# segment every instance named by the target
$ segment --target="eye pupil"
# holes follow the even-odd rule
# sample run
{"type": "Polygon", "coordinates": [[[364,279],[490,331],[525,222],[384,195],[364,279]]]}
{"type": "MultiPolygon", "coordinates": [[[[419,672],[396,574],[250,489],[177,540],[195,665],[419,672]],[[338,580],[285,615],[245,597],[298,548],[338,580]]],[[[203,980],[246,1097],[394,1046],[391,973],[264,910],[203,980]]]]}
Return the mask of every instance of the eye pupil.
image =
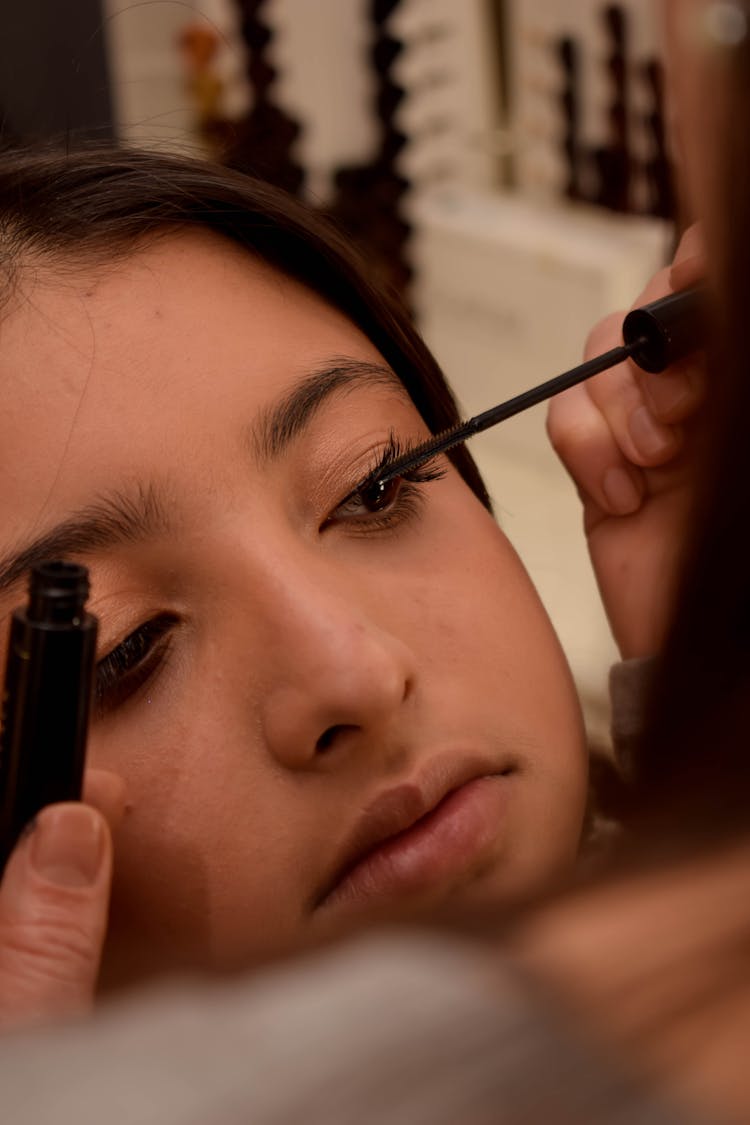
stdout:
{"type": "Polygon", "coordinates": [[[399,480],[397,478],[386,482],[376,481],[363,490],[361,498],[368,510],[375,512],[386,508],[392,503],[399,488],[399,480]]]}

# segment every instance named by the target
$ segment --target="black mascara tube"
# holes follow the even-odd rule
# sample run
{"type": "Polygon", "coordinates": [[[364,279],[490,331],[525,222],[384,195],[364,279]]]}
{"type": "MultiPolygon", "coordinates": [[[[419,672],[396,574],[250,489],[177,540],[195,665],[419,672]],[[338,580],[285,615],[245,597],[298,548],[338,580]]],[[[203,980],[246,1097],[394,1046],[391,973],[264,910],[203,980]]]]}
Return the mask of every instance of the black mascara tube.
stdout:
{"type": "Polygon", "coordinates": [[[96,646],[97,619],[84,610],[90,587],[86,567],[62,561],[51,561],[31,569],[28,604],[12,613],[2,704],[0,731],[0,870],[5,864],[21,832],[43,806],[57,801],[80,800],[96,646]]]}

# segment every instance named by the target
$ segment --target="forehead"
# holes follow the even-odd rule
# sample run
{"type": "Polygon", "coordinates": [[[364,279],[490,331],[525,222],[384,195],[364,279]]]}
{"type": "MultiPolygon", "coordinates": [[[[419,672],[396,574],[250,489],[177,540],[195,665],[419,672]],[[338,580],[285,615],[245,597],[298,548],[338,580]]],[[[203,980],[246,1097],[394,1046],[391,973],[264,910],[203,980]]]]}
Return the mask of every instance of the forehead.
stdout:
{"type": "MultiPolygon", "coordinates": [[[[127,375],[122,388],[130,394],[144,385],[152,386],[154,362],[169,359],[170,365],[205,360],[206,352],[250,364],[261,351],[268,365],[295,363],[301,349],[325,347],[329,339],[347,338],[365,344],[360,332],[341,314],[304,286],[290,279],[231,242],[209,232],[193,231],[159,240],[118,261],[88,267],[75,264],[58,268],[38,263],[20,272],[18,285],[1,324],[0,372],[33,393],[80,393],[93,369],[127,375]],[[38,361],[54,371],[54,379],[44,378],[38,361]]],[[[113,380],[107,393],[116,391],[113,380]]]]}
{"type": "Polygon", "coordinates": [[[317,365],[339,354],[377,363],[379,352],[347,318],[307,289],[256,260],[240,248],[214,235],[191,233],[159,241],[120,262],[89,269],[25,271],[0,326],[0,469],[6,485],[1,503],[5,531],[26,527],[30,511],[42,517],[44,505],[78,504],[91,493],[92,477],[104,465],[115,476],[127,474],[137,461],[139,472],[159,474],[165,461],[178,464],[188,452],[226,432],[228,422],[251,418],[317,365]]]}

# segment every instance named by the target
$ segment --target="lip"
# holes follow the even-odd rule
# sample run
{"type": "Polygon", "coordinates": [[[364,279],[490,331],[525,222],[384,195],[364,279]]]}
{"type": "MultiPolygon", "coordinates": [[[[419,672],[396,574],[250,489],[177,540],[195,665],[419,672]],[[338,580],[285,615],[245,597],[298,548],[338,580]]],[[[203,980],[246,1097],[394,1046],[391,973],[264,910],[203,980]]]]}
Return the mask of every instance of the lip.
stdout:
{"type": "Polygon", "coordinates": [[[450,763],[437,765],[422,776],[400,784],[380,794],[368,805],[342,849],[332,877],[315,900],[316,909],[346,902],[393,897],[430,889],[471,867],[494,839],[505,798],[505,786],[498,784],[516,772],[514,767],[476,759],[460,762],[452,754],[450,763]]]}

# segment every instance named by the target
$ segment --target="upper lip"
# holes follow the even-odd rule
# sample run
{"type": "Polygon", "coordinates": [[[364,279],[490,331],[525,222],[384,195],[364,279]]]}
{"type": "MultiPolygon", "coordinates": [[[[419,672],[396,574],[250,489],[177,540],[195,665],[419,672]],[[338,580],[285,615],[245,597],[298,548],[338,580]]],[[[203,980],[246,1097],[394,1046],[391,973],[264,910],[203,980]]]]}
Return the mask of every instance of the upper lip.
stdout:
{"type": "Polygon", "coordinates": [[[480,758],[457,760],[454,754],[446,761],[439,761],[418,777],[403,782],[377,795],[365,809],[343,846],[332,877],[327,881],[315,900],[315,906],[321,906],[345,878],[366,856],[390,839],[412,827],[421,819],[434,810],[446,797],[466,784],[481,777],[509,773],[512,768],[508,764],[501,766],[480,758]]]}

